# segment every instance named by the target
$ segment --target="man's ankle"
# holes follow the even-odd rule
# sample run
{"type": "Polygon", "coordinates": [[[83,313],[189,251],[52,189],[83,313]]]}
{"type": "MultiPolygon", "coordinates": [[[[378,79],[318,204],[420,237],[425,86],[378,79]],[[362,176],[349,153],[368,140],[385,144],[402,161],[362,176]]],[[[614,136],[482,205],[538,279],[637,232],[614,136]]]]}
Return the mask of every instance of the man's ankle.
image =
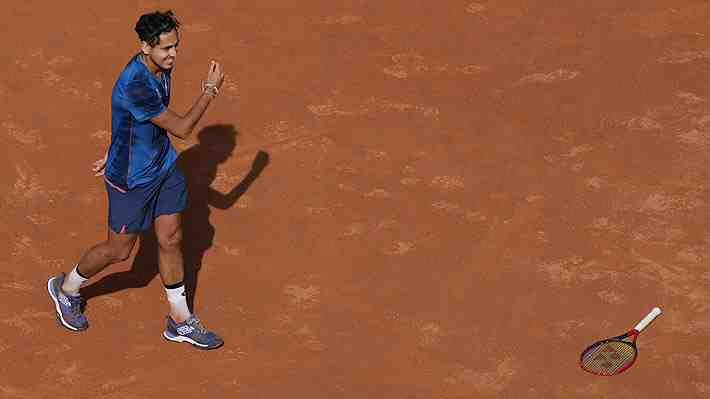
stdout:
{"type": "Polygon", "coordinates": [[[170,316],[173,321],[177,324],[183,323],[190,318],[191,314],[186,317],[185,316],[180,314],[176,314],[170,313],[170,316]]]}

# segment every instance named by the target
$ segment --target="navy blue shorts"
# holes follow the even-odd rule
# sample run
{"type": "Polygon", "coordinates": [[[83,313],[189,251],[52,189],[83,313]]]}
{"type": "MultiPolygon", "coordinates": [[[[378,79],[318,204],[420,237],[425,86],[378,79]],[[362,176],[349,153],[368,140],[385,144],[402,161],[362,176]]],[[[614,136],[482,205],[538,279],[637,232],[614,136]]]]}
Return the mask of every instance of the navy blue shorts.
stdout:
{"type": "Polygon", "coordinates": [[[127,191],[123,191],[106,181],[106,187],[108,195],[109,209],[108,219],[110,228],[117,233],[137,233],[147,230],[152,226],[154,219],[161,215],[180,213],[187,207],[187,189],[186,180],[183,173],[174,165],[169,171],[159,178],[147,185],[127,191]]]}

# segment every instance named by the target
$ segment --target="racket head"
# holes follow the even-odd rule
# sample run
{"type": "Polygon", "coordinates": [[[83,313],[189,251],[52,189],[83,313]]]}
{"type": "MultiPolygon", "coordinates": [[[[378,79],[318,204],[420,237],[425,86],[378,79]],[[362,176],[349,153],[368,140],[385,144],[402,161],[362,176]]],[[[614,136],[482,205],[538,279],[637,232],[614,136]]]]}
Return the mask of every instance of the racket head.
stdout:
{"type": "Polygon", "coordinates": [[[619,374],[631,367],[636,360],[638,354],[635,342],[638,334],[634,329],[625,334],[619,336],[598,341],[588,347],[581,353],[580,360],[580,367],[584,370],[593,374],[601,376],[610,376],[619,374]],[[625,340],[631,337],[631,340],[625,340]]]}

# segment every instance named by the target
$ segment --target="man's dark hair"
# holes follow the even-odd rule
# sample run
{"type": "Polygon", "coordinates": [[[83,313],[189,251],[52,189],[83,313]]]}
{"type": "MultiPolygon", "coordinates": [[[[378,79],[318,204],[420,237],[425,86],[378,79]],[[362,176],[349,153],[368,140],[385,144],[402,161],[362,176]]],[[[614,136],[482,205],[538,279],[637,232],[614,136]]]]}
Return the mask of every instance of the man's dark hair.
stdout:
{"type": "Polygon", "coordinates": [[[146,42],[152,47],[159,43],[161,34],[179,29],[180,23],[174,15],[172,11],[169,10],[164,12],[157,11],[152,13],[145,14],[141,16],[135,26],[135,30],[141,40],[146,42]]]}

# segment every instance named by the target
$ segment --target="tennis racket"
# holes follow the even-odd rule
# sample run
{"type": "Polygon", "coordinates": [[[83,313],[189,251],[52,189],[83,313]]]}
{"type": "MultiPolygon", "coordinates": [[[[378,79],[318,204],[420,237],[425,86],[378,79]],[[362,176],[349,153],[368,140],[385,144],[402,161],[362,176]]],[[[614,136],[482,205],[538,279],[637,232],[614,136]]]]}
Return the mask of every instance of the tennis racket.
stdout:
{"type": "Polygon", "coordinates": [[[601,376],[610,376],[619,374],[631,367],[636,360],[638,353],[636,345],[636,340],[641,331],[647,327],[652,321],[662,313],[660,308],[654,307],[633,329],[624,334],[599,341],[591,345],[582,352],[580,358],[580,365],[583,370],[601,376]]]}

